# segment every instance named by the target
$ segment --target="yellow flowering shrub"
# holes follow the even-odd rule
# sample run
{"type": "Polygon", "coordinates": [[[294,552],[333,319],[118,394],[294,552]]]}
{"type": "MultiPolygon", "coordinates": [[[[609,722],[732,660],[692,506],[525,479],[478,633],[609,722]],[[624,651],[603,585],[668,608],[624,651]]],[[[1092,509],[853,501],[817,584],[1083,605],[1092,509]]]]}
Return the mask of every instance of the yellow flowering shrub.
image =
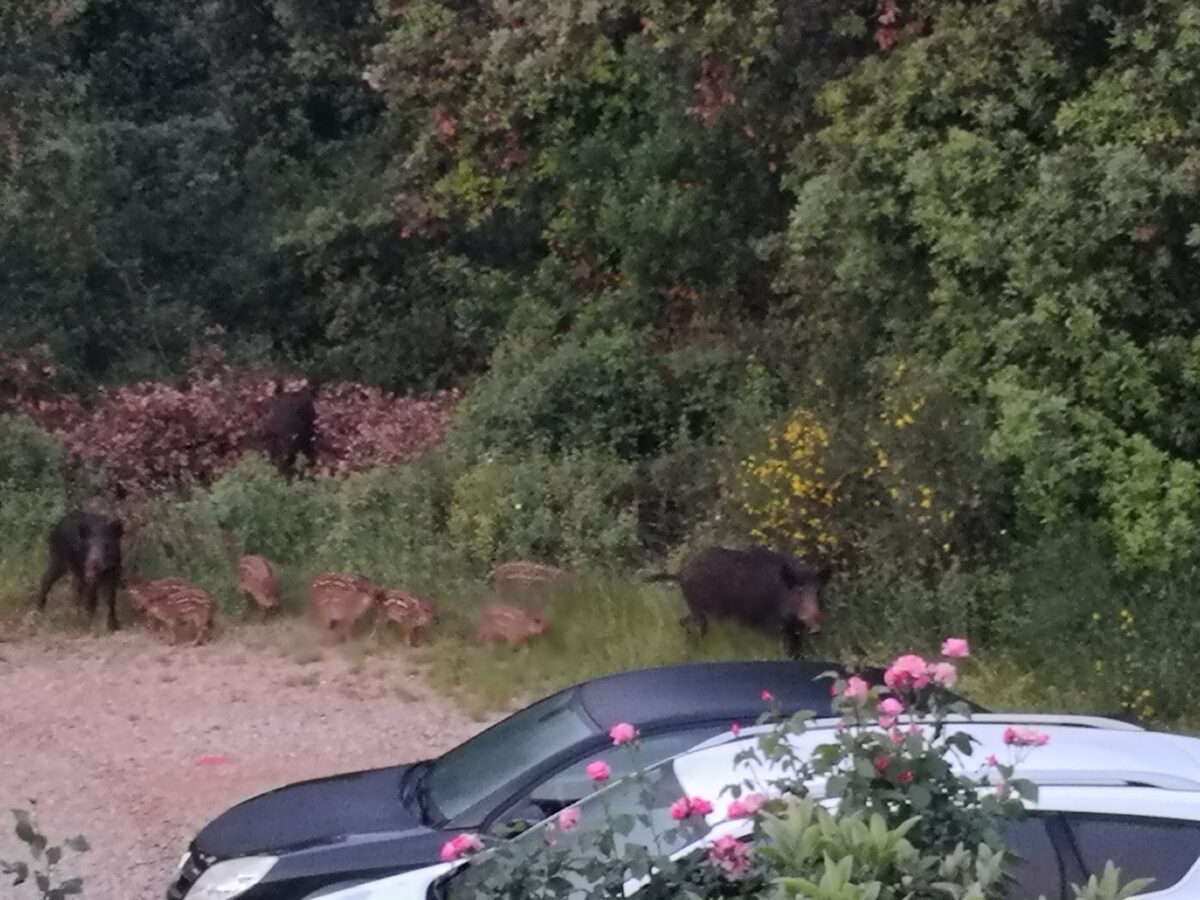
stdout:
{"type": "MultiPolygon", "coordinates": [[[[914,566],[957,558],[969,551],[964,536],[999,532],[1005,525],[984,519],[996,506],[994,498],[984,495],[993,477],[978,451],[983,437],[979,410],[968,408],[936,377],[897,365],[887,372],[879,394],[863,419],[838,417],[835,440],[828,425],[808,404],[795,409],[786,421],[767,428],[760,448],[740,460],[735,475],[734,507],[746,520],[746,534],[756,541],[808,556],[880,554],[914,566]]],[[[822,385],[819,378],[812,380],[818,394],[822,385]]]]}
{"type": "MultiPolygon", "coordinates": [[[[1116,616],[1117,621],[1116,646],[1107,641],[1100,642],[1108,647],[1107,664],[1102,656],[1095,659],[1093,666],[1096,676],[1115,682],[1121,708],[1144,721],[1156,718],[1155,697],[1153,690],[1145,686],[1149,682],[1141,670],[1144,650],[1139,641],[1140,636],[1134,614],[1128,607],[1121,607],[1116,616]]],[[[1102,630],[1106,618],[1097,612],[1092,617],[1095,628],[1102,630]]]]}
{"type": "Polygon", "coordinates": [[[828,555],[838,547],[838,541],[832,525],[832,514],[838,499],[837,485],[829,471],[830,436],[827,430],[811,411],[799,407],[782,426],[768,427],[765,432],[765,449],[742,460],[737,471],[737,495],[743,512],[751,523],[750,536],[761,542],[802,555],[828,555]]]}
{"type": "Polygon", "coordinates": [[[983,505],[980,471],[970,438],[977,424],[947,390],[910,371],[901,363],[890,370],[878,411],[867,432],[867,461],[860,473],[866,501],[905,531],[907,549],[925,558],[946,557],[963,551],[956,538],[961,532],[961,519],[983,505]]]}

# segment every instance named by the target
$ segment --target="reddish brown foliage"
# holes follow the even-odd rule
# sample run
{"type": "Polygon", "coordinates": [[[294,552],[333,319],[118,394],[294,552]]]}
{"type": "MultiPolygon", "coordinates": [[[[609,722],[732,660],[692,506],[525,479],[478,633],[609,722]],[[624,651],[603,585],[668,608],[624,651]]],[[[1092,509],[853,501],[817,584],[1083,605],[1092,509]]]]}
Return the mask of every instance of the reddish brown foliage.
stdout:
{"type": "Polygon", "coordinates": [[[885,51],[890,49],[898,43],[902,35],[920,35],[924,29],[924,19],[917,3],[909,12],[907,24],[903,21],[905,17],[895,0],[880,0],[877,9],[877,23],[874,33],[874,39],[880,50],[885,51]]]}
{"type": "Polygon", "coordinates": [[[14,411],[24,413],[34,419],[45,429],[54,430],[75,419],[81,413],[77,398],[55,392],[52,386],[55,369],[48,350],[44,347],[37,347],[22,354],[13,353],[0,346],[0,413],[14,411]]]}
{"type": "Polygon", "coordinates": [[[727,61],[705,57],[701,63],[700,75],[695,85],[696,104],[688,110],[706,125],[711,125],[723,108],[734,103],[736,99],[733,89],[733,68],[727,61]]]}
{"type": "MultiPolygon", "coordinates": [[[[195,360],[186,387],[178,388],[158,382],[141,382],[99,392],[86,406],[73,396],[55,393],[50,383],[55,371],[46,354],[13,354],[0,349],[0,411],[23,412],[60,441],[74,458],[96,464],[127,491],[142,491],[192,481],[206,482],[237,461],[256,436],[276,380],[268,372],[227,367],[210,351],[195,360]]],[[[345,474],[383,464],[407,462],[441,442],[447,431],[458,394],[452,391],[425,398],[400,396],[354,382],[325,383],[316,402],[318,438],[318,475],[345,474]]]]}
{"type": "Polygon", "coordinates": [[[453,149],[456,145],[457,117],[440,105],[434,109],[434,123],[435,129],[444,146],[448,149],[453,149]]]}

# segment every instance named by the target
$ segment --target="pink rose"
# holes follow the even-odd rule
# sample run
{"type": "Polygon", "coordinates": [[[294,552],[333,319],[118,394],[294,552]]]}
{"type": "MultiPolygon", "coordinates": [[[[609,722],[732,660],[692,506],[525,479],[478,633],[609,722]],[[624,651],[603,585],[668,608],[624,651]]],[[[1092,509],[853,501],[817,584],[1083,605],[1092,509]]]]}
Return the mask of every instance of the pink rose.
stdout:
{"type": "Polygon", "coordinates": [[[611,767],[601,759],[588,764],[586,768],[586,772],[590,780],[594,783],[598,784],[607,781],[611,774],[611,767]]]}
{"type": "Polygon", "coordinates": [[[992,767],[997,766],[998,762],[996,756],[993,754],[987,757],[986,761],[987,765],[992,766],[992,767]]]}
{"type": "Polygon", "coordinates": [[[880,727],[886,730],[891,728],[895,724],[896,718],[904,709],[903,704],[896,699],[890,697],[883,700],[878,707],[878,720],[880,727]]]}
{"type": "Polygon", "coordinates": [[[708,852],[709,860],[728,876],[736,877],[745,872],[750,866],[750,853],[746,845],[731,835],[725,835],[714,841],[708,852]]]}
{"type": "Polygon", "coordinates": [[[902,771],[897,777],[897,781],[900,783],[910,783],[913,779],[913,774],[909,771],[902,771]]]}
{"type": "Polygon", "coordinates": [[[892,743],[898,745],[902,743],[904,739],[904,735],[898,730],[893,730],[889,736],[892,743]]]}
{"type": "Polygon", "coordinates": [[[609,730],[609,735],[612,740],[613,744],[619,746],[633,742],[637,736],[636,730],[632,724],[623,722],[615,725],[609,730]]]}
{"type": "Polygon", "coordinates": [[[444,862],[452,862],[469,853],[478,851],[482,849],[482,843],[476,835],[468,833],[461,833],[445,843],[442,847],[440,853],[440,859],[444,862]]]}
{"type": "Polygon", "coordinates": [[[769,702],[773,699],[773,695],[767,690],[763,690],[760,695],[760,699],[765,702],[769,702]]]}
{"type": "Polygon", "coordinates": [[[904,708],[903,704],[895,698],[890,697],[885,699],[878,705],[878,710],[880,714],[894,717],[899,715],[903,712],[904,708]]]}
{"type": "Polygon", "coordinates": [[[947,662],[942,662],[931,665],[930,669],[930,674],[935,682],[943,686],[948,687],[953,686],[957,680],[958,675],[956,667],[952,664],[947,662]]]}
{"type": "Polygon", "coordinates": [[[580,812],[578,807],[570,807],[561,811],[558,815],[556,820],[558,828],[564,832],[570,832],[577,826],[580,816],[580,812]]]}
{"type": "Polygon", "coordinates": [[[728,807],[726,815],[729,819],[753,817],[765,801],[763,794],[753,793],[731,802],[728,807]]]}
{"type": "Polygon", "coordinates": [[[943,643],[941,652],[943,656],[951,658],[965,658],[969,656],[969,648],[968,641],[963,638],[948,638],[943,643]]]}
{"type": "Polygon", "coordinates": [[[741,727],[737,722],[733,722],[730,726],[730,731],[735,737],[740,733],[741,727]]]}
{"type": "Polygon", "coordinates": [[[877,772],[881,774],[886,771],[889,763],[888,757],[885,755],[879,755],[874,760],[874,766],[877,772]]]}
{"type": "Polygon", "coordinates": [[[852,676],[847,681],[842,695],[848,700],[857,701],[865,699],[869,691],[869,686],[866,681],[857,676],[852,676]]]}
{"type": "Polygon", "coordinates": [[[692,816],[706,816],[712,813],[713,809],[712,804],[706,799],[699,797],[681,797],[671,805],[669,811],[673,820],[680,821],[692,816]]]}
{"type": "Polygon", "coordinates": [[[923,730],[921,726],[914,724],[909,727],[907,734],[915,736],[923,736],[923,730]]]}
{"type": "Polygon", "coordinates": [[[920,656],[909,654],[898,657],[884,673],[884,680],[886,685],[892,689],[911,687],[921,688],[928,684],[929,678],[929,668],[927,662],[920,656]]]}
{"type": "Polygon", "coordinates": [[[1027,727],[1016,727],[1008,726],[1003,733],[1003,739],[1006,744],[1018,746],[1043,746],[1050,740],[1048,735],[1027,727]]]}

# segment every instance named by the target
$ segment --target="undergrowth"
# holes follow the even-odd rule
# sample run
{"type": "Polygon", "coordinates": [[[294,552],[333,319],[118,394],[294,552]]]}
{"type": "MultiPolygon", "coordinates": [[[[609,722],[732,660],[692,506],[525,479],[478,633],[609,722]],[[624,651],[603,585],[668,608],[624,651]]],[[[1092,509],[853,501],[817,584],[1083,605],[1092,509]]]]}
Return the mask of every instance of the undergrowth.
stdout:
{"type": "MultiPolygon", "coordinates": [[[[224,628],[255,617],[236,590],[233,567],[236,552],[261,553],[273,561],[282,584],[284,615],[303,613],[308,581],[322,569],[361,573],[384,587],[404,589],[435,600],[441,618],[429,644],[411,651],[437,686],[479,710],[508,706],[559,687],[611,671],[690,660],[779,657],[778,640],[731,625],[716,624],[703,640],[688,636],[678,623],[685,610],[677,586],[644,581],[652,566],[630,558],[634,537],[618,466],[607,483],[578,492],[574,482],[609,465],[596,457],[578,456],[556,471],[544,460],[465,464],[444,453],[401,468],[385,468],[344,478],[286,482],[259,458],[246,460],[206,489],[159,498],[122,512],[129,526],[126,571],[142,577],[181,575],[214,596],[224,628]],[[582,575],[574,586],[528,603],[544,612],[551,626],[544,637],[515,650],[474,646],[474,629],[479,607],[494,599],[486,583],[488,561],[519,558],[561,562],[582,575]],[[572,508],[568,528],[544,509],[572,508]]],[[[1003,573],[955,566],[917,573],[893,556],[861,560],[852,574],[838,575],[827,594],[825,631],[807,643],[808,657],[850,664],[876,663],[907,647],[933,646],[939,634],[968,634],[977,651],[962,688],[986,707],[1135,714],[1155,724],[1196,729],[1194,679],[1178,677],[1189,657],[1161,637],[1192,627],[1187,615],[1189,573],[1122,586],[1111,578],[1085,534],[1066,534],[1050,546],[1035,548],[1003,573]]],[[[22,618],[30,611],[45,558],[45,533],[55,516],[72,503],[71,480],[32,430],[11,431],[7,455],[16,477],[0,481],[0,621],[22,618]]],[[[82,621],[65,578],[53,593],[45,626],[75,631],[103,626],[82,621]]],[[[355,652],[404,652],[383,627],[355,652]]],[[[126,623],[135,618],[122,595],[119,613],[126,623]]]]}

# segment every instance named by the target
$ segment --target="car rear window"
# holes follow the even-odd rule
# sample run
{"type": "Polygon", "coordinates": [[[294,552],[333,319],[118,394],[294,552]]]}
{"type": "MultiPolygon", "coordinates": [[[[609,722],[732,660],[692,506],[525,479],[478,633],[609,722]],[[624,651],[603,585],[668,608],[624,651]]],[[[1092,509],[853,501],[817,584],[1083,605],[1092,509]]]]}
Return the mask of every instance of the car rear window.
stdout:
{"type": "Polygon", "coordinates": [[[1193,822],[1156,818],[1072,813],[1064,815],[1072,831],[1079,854],[1089,874],[1100,874],[1110,859],[1120,870],[1123,881],[1139,878],[1154,878],[1153,882],[1146,890],[1151,893],[1168,889],[1179,883],[1200,858],[1200,825],[1193,822]]]}
{"type": "Polygon", "coordinates": [[[1062,898],[1065,893],[1065,878],[1059,857],[1045,821],[1041,817],[1032,816],[1021,820],[1009,822],[1005,830],[1005,841],[1015,858],[1009,867],[1011,882],[1007,895],[1015,900],[1024,900],[1031,897],[1062,898]]]}

